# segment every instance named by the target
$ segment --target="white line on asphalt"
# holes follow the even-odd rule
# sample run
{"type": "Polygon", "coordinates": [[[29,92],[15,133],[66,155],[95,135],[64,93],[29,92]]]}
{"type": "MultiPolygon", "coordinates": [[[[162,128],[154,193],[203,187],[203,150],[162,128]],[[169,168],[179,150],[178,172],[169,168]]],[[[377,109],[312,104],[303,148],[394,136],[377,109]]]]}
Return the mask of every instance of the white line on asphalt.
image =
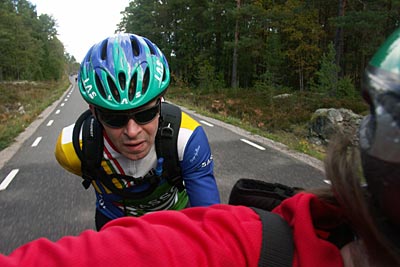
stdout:
{"type": "Polygon", "coordinates": [[[64,102],[68,101],[68,99],[67,97],[64,101],[64,102]]]}
{"type": "Polygon", "coordinates": [[[5,190],[14,178],[19,171],[19,169],[13,169],[7,176],[0,185],[0,191],[5,190]]]}
{"type": "Polygon", "coordinates": [[[261,150],[265,150],[265,148],[252,142],[245,139],[240,139],[241,141],[246,143],[256,148],[261,150]]]}
{"type": "Polygon", "coordinates": [[[203,120],[200,120],[200,123],[204,124],[210,127],[214,127],[214,125],[203,120]]]}
{"type": "Polygon", "coordinates": [[[66,103],[61,103],[60,107],[61,106],[62,108],[65,104],[66,103]]]}
{"type": "Polygon", "coordinates": [[[330,185],[331,185],[331,181],[325,179],[324,181],[323,179],[324,182],[330,185]]]}
{"type": "Polygon", "coordinates": [[[53,124],[54,120],[50,120],[47,125],[47,126],[51,126],[53,124]]]}
{"type": "Polygon", "coordinates": [[[32,147],[36,147],[39,143],[41,141],[42,137],[38,137],[31,146],[32,147]]]}
{"type": "Polygon", "coordinates": [[[54,113],[57,114],[61,113],[60,112],[60,110],[58,110],[54,113]]]}

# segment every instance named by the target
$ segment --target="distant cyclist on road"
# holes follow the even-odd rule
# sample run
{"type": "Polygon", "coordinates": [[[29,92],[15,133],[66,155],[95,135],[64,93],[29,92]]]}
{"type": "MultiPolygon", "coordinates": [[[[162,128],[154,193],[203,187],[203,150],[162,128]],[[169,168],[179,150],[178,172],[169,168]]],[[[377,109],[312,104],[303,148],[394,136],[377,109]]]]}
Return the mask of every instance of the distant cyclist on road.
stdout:
{"type": "Polygon", "coordinates": [[[178,210],[191,206],[207,206],[221,202],[213,171],[213,159],[206,134],[199,123],[175,106],[162,101],[170,81],[170,70],[166,59],[160,49],[147,38],[133,34],[119,34],[101,41],[90,48],[81,65],[77,81],[81,95],[89,105],[90,110],[83,114],[76,123],[63,129],[56,144],[55,155],[60,165],[70,172],[83,177],[85,187],[93,186],[97,197],[95,218],[98,231],[107,221],[124,216],[140,216],[150,212],[169,209],[178,210]]]}

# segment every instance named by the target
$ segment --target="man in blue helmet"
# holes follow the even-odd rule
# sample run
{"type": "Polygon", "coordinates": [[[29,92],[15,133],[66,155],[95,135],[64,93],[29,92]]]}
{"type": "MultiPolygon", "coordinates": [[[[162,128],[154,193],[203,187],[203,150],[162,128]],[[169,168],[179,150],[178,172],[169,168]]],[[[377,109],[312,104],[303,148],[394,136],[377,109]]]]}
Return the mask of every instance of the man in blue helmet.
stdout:
{"type": "Polygon", "coordinates": [[[190,206],[206,206],[220,202],[219,193],[213,173],[213,160],[209,144],[205,132],[199,123],[175,106],[163,102],[162,100],[170,82],[170,70],[166,59],[160,49],[147,38],[133,34],[118,34],[95,44],[88,52],[81,64],[77,82],[82,96],[89,105],[90,112],[75,124],[63,129],[57,141],[55,152],[56,158],[62,167],[71,172],[84,178],[87,186],[93,185],[97,197],[96,210],[96,226],[99,230],[107,221],[124,216],[140,216],[150,212],[169,209],[178,210],[190,206]],[[165,145],[172,142],[173,147],[165,145]]]}

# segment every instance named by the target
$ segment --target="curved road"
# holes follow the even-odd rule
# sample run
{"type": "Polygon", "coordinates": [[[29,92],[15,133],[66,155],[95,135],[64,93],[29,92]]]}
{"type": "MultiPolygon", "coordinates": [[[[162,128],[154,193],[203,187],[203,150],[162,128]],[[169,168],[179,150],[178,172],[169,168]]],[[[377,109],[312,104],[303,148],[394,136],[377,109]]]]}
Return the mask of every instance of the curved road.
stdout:
{"type": "MultiPolygon", "coordinates": [[[[53,152],[58,134],[64,126],[74,123],[79,114],[87,108],[87,104],[83,101],[72,76],[71,84],[64,96],[50,107],[18,138],[16,143],[0,153],[0,253],[8,254],[17,247],[31,240],[41,237],[57,240],[64,235],[76,235],[86,229],[94,229],[94,217],[95,197],[91,187],[86,191],[81,184],[81,178],[73,175],[61,168],[55,160],[53,152]]],[[[215,165],[215,175],[221,194],[222,203],[227,203],[230,190],[235,182],[242,177],[259,179],[271,182],[278,182],[292,186],[305,187],[326,186],[324,179],[321,162],[301,154],[292,152],[281,145],[264,138],[250,134],[236,127],[196,114],[191,111],[183,109],[201,122],[208,136],[214,157],[215,165]]]]}

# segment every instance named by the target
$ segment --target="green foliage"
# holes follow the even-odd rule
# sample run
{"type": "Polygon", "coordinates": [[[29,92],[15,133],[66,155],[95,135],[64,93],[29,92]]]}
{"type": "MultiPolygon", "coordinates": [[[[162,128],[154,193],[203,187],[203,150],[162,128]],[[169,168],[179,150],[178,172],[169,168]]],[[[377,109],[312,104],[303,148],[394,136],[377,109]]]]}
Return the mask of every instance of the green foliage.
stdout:
{"type": "Polygon", "coordinates": [[[346,98],[350,99],[359,98],[360,94],[360,92],[355,88],[354,83],[351,79],[351,78],[347,76],[338,80],[337,96],[341,98],[346,98]]]}
{"type": "Polygon", "coordinates": [[[176,77],[193,86],[208,87],[198,81],[201,75],[204,79],[206,70],[223,76],[224,86],[230,86],[234,68],[237,72],[237,80],[240,88],[247,88],[255,86],[260,82],[279,87],[287,87],[302,91],[311,88],[333,95],[341,95],[341,84],[352,81],[355,88],[359,89],[362,74],[370,57],[381,43],[400,23],[398,13],[400,1],[380,1],[376,0],[348,2],[341,11],[337,2],[320,0],[316,1],[293,0],[283,1],[260,0],[248,1],[236,1],[220,0],[216,1],[180,0],[159,1],[155,0],[138,0],[130,2],[124,13],[118,30],[137,33],[147,36],[163,50],[176,77]],[[208,66],[196,66],[195,58],[207,60],[214,70],[207,70],[208,66]],[[336,51],[336,60],[324,58],[332,55],[332,42],[336,51]],[[339,66],[341,71],[336,74],[332,62],[339,66]],[[237,52],[237,65],[234,59],[234,47],[237,52]],[[235,36],[239,37],[236,44],[235,36]]]}
{"type": "Polygon", "coordinates": [[[71,74],[75,74],[78,73],[80,66],[80,64],[76,62],[76,60],[74,56],[72,56],[68,53],[65,54],[65,58],[67,65],[67,73],[71,74]]]}
{"type": "Polygon", "coordinates": [[[321,60],[321,64],[320,68],[315,74],[317,78],[317,83],[312,90],[325,95],[331,95],[331,96],[335,95],[338,90],[338,76],[340,69],[335,62],[335,58],[336,54],[334,48],[333,43],[328,44],[328,50],[326,54],[323,54],[321,60]]]}
{"type": "Polygon", "coordinates": [[[55,20],[51,17],[45,14],[37,16],[36,7],[26,0],[12,1],[14,0],[5,0],[0,2],[0,81],[7,80],[58,80],[62,78],[67,62],[64,53],[64,46],[57,37],[57,33],[55,20]]]}
{"type": "Polygon", "coordinates": [[[340,78],[339,77],[340,68],[336,65],[335,60],[336,53],[332,42],[328,45],[328,49],[327,53],[322,56],[321,61],[321,66],[319,70],[315,73],[317,79],[317,83],[310,82],[312,91],[316,92],[324,96],[335,96],[339,98],[356,98],[359,94],[354,85],[354,83],[351,78],[347,76],[340,78]]]}
{"type": "Polygon", "coordinates": [[[207,60],[202,60],[198,57],[197,56],[194,60],[197,66],[198,66],[198,70],[197,75],[195,75],[196,79],[197,77],[198,87],[202,89],[202,93],[207,93],[211,91],[211,92],[219,89],[224,88],[224,83],[222,75],[220,73],[216,73],[215,67],[207,60]]]}

